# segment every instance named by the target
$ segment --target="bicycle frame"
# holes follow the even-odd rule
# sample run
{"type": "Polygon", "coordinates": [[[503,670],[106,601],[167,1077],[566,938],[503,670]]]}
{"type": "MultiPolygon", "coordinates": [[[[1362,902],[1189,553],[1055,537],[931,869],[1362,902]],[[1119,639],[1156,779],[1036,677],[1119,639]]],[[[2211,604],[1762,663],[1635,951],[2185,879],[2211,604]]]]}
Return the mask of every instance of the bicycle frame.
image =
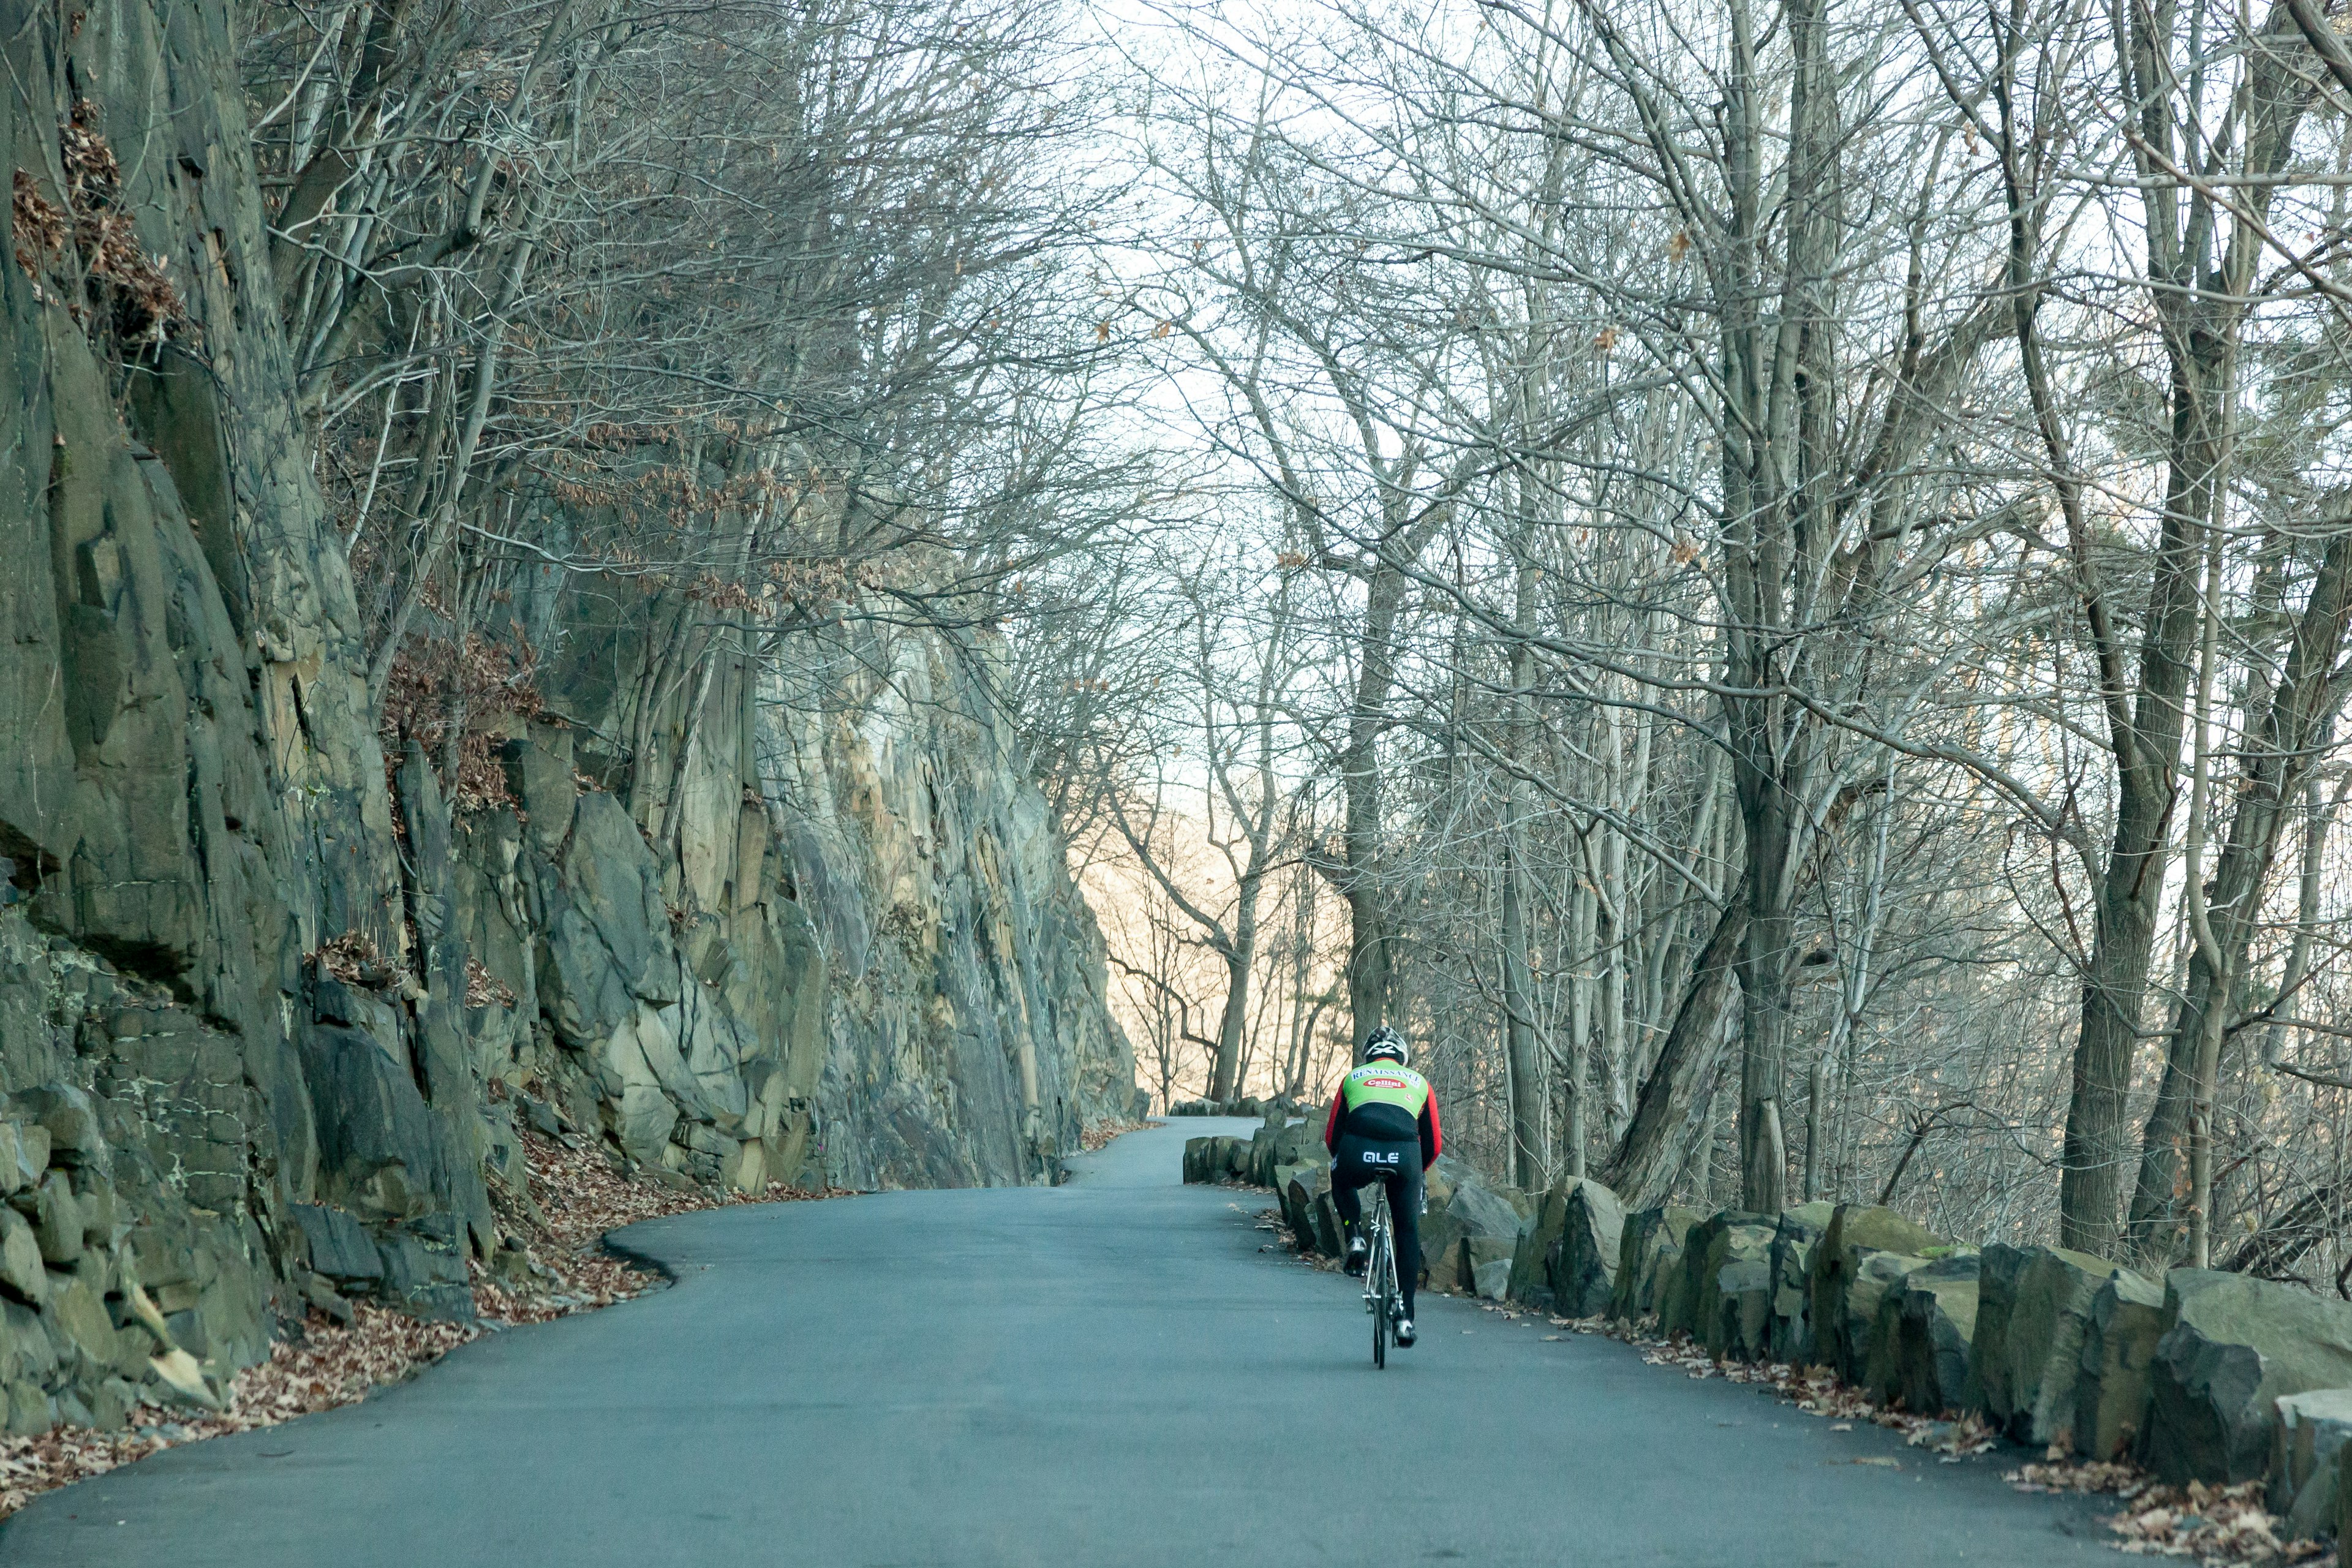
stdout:
{"type": "Polygon", "coordinates": [[[1373,1186],[1374,1211],[1370,1222],[1370,1250],[1364,1277],[1366,1310],[1373,1317],[1373,1358],[1376,1368],[1384,1369],[1387,1344],[1395,1322],[1402,1317],[1402,1294],[1398,1285],[1392,1223],[1384,1183],[1373,1186]]]}

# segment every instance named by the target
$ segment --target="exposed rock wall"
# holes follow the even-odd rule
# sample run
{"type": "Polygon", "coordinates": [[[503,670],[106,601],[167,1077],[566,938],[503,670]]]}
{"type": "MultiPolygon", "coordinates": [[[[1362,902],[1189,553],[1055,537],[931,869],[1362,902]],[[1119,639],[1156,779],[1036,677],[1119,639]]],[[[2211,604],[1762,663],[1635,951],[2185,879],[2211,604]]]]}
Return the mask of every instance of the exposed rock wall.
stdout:
{"type": "Polygon", "coordinates": [[[869,633],[854,659],[808,671],[774,705],[766,742],[788,860],[834,971],[818,1099],[824,1170],[843,1185],[955,1185],[1028,1180],[1046,1173],[1086,1121],[1129,1113],[1135,1097],[1131,1052],[1108,1011],[1104,940],[1066,869],[1065,852],[1040,794],[1025,784],[1010,727],[984,697],[984,648],[959,647],[935,636],[869,633]]]}
{"type": "Polygon", "coordinates": [[[431,1314],[468,1310],[467,1268],[499,1258],[495,1187],[530,1203],[513,1119],[569,1126],[676,1180],[919,1184],[1048,1180],[1084,1121],[1129,1109],[1132,1063],[1103,1005],[1102,949],[1007,731],[984,700],[984,653],[911,632],[871,640],[841,667],[813,666],[786,690],[725,659],[622,767],[593,658],[551,659],[541,686],[563,719],[513,723],[503,753],[517,806],[452,816],[425,756],[383,757],[365,698],[359,618],[341,549],[311,480],[277,320],[224,5],[99,0],[68,13],[4,0],[0,25],[15,89],[0,100],[0,139],[37,213],[97,201],[163,264],[182,314],[169,346],[127,344],[102,262],[19,230],[0,279],[0,1391],[11,1429],[108,1419],[173,1384],[199,1398],[177,1350],[216,1379],[265,1352],[274,1316],[326,1289],[365,1290],[431,1314]],[[96,136],[119,158],[119,176],[78,181],[96,136]]]}

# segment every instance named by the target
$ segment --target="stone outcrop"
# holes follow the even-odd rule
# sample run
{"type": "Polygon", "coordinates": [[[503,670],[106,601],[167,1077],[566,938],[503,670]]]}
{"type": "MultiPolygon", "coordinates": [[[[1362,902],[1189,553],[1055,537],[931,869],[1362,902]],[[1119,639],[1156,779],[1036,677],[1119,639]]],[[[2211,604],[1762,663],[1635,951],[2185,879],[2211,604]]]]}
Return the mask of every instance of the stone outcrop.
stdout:
{"type": "Polygon", "coordinates": [[[2149,1418],[2141,1447],[2145,1462],[2162,1479],[2177,1483],[2191,1479],[2240,1481],[2263,1478],[2272,1463],[2280,1396],[2352,1384],[2352,1305],[2326,1300],[2307,1290],[2216,1270],[2175,1269],[2167,1276],[2163,1310],[2166,1327],[2153,1355],[2149,1418]]]}
{"type": "Polygon", "coordinates": [[[60,211],[92,198],[69,173],[95,134],[121,153],[120,186],[102,197],[171,278],[181,316],[163,341],[117,342],[102,298],[72,308],[25,247],[0,259],[0,1384],[12,1430],[114,1419],[133,1398],[198,1398],[267,1350],[277,1315],[362,1293],[431,1316],[469,1311],[468,1268],[499,1247],[494,1186],[530,1205],[518,1118],[685,1183],[924,1184],[1053,1180],[1084,1122],[1133,1110],[1132,1064],[1104,1005],[1103,949],[987,680],[988,645],[936,633],[873,631],[792,679],[736,659],[638,726],[644,744],[618,744],[615,642],[575,600],[537,606],[563,633],[538,677],[552,717],[493,716],[513,806],[455,811],[431,757],[380,741],[344,544],[318,494],[283,345],[226,7],[214,1],[99,0],[67,15],[16,6],[0,32],[14,82],[0,123],[21,186],[60,211]]]}

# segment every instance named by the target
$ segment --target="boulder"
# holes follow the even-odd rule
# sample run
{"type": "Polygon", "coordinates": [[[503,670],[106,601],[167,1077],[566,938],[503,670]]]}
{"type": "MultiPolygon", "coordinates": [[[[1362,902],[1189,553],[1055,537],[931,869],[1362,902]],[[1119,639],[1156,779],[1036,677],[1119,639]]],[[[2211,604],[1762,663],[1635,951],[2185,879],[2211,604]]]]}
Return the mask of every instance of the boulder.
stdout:
{"type": "Polygon", "coordinates": [[[1321,1153],[1320,1130],[1307,1123],[1290,1121],[1286,1113],[1278,1110],[1268,1113],[1265,1122],[1249,1140],[1244,1157],[1247,1178],[1255,1185],[1276,1187],[1276,1172],[1280,1166],[1304,1163],[1321,1153]]]}
{"type": "MultiPolygon", "coordinates": [[[[1678,1246],[1662,1258],[1657,1269],[1652,1290],[1654,1310],[1649,1320],[1652,1330],[1664,1334],[1665,1321],[1681,1299],[1683,1276],[1688,1258],[1686,1248],[1678,1246]]],[[[1693,1225],[1696,1224],[1704,1215],[1694,1216],[1693,1225]]]]}
{"type": "Polygon", "coordinates": [[[2013,1402],[2009,1392],[2012,1380],[2007,1360],[2009,1324],[2017,1284],[2032,1255],[2031,1250],[2000,1243],[1990,1243],[1980,1253],[1979,1309],[1971,1358],[1978,1378],[1979,1404],[1997,1429],[2006,1430],[2006,1420],[2013,1402]]]}
{"type": "Polygon", "coordinates": [[[0,1121],[0,1198],[37,1185],[48,1161],[49,1133],[40,1123],[0,1121]]]}
{"type": "Polygon", "coordinates": [[[61,1085],[47,1085],[20,1090],[9,1099],[10,1115],[20,1123],[39,1126],[47,1135],[47,1163],[80,1169],[108,1170],[110,1161],[90,1096],[80,1089],[61,1085]]]}
{"type": "Polygon", "coordinates": [[[1684,1240],[1690,1226],[1700,1217],[1697,1211],[1685,1207],[1663,1206],[1632,1212],[1622,1221],[1618,1249],[1618,1266],[1607,1310],[1610,1317],[1621,1320],[1638,1320],[1657,1310],[1656,1291],[1663,1273],[1679,1259],[1684,1240]]]}
{"type": "Polygon", "coordinates": [[[1845,1298],[1845,1320],[1835,1365],[1840,1376],[1866,1389],[1879,1391],[1892,1379],[1896,1307],[1887,1300],[1910,1272],[1929,1261],[1924,1258],[1889,1252],[1874,1252],[1862,1257],[1856,1264],[1845,1298]]]}
{"type": "Polygon", "coordinates": [[[2336,1531],[2339,1456],[2352,1432],[2352,1388],[2336,1388],[2284,1395],[2276,1401],[2278,1422],[2271,1479],[2271,1507],[2286,1517],[2285,1540],[2315,1539],[2336,1531]]]}
{"type": "MultiPolygon", "coordinates": [[[[1923,1262],[1889,1286],[1882,1308],[1885,1380],[1875,1387],[1881,1398],[1919,1415],[1937,1415],[1976,1404],[1970,1354],[1979,1300],[1979,1258],[1975,1253],[1957,1253],[1923,1262]]],[[[1872,1360],[1878,1361],[1881,1352],[1874,1348],[1872,1360]]]]}
{"type": "Polygon", "coordinates": [[[117,1331],[104,1305],[101,1291],[88,1280],[75,1276],[65,1280],[55,1293],[47,1316],[59,1336],[60,1361],[70,1363],[78,1356],[81,1369],[91,1373],[126,1363],[132,1368],[143,1369],[145,1352],[143,1334],[125,1336],[117,1331]]]}
{"type": "Polygon", "coordinates": [[[1511,1258],[1494,1258],[1483,1263],[1474,1263],[1472,1267],[1472,1288],[1475,1295],[1486,1300],[1500,1302],[1507,1300],[1512,1262],[1511,1258]]]}
{"type": "Polygon", "coordinates": [[[37,1309],[46,1304],[48,1299],[48,1281],[39,1246],[31,1225],[12,1209],[0,1205],[0,1290],[37,1309]]]}
{"type": "Polygon", "coordinates": [[[36,1192],[33,1214],[35,1235],[42,1259],[50,1266],[69,1267],[81,1258],[85,1249],[85,1228],[80,1203],[73,1193],[67,1173],[54,1168],[47,1173],[36,1192]]]}
{"type": "Polygon", "coordinates": [[[1213,1140],[1208,1137],[1197,1137],[1185,1140],[1182,1156],[1182,1181],[1187,1184],[1204,1183],[1213,1179],[1206,1173],[1208,1150],[1213,1140]]]}
{"type": "Polygon", "coordinates": [[[1285,1220],[1291,1229],[1296,1243],[1302,1251],[1315,1251],[1317,1241],[1314,1210],[1318,1198],[1330,1191],[1329,1169],[1320,1162],[1284,1166],[1276,1172],[1276,1184],[1285,1220]]]}
{"type": "Polygon", "coordinates": [[[1512,1270],[1506,1289],[1506,1299],[1540,1309],[1550,1309],[1554,1300],[1549,1277],[1549,1255],[1556,1249],[1559,1235],[1564,1226],[1568,1183],[1556,1184],[1540,1195],[1534,1218],[1522,1224],[1514,1252],[1512,1270]]]}
{"type": "Polygon", "coordinates": [[[1620,1247],[1627,1221],[1617,1194],[1598,1182],[1586,1179],[1568,1183],[1559,1233],[1548,1248],[1546,1264],[1556,1311],[1575,1319],[1599,1315],[1610,1308],[1621,1259],[1620,1247]]]}
{"type": "Polygon", "coordinates": [[[2341,1557],[2340,1543],[2352,1537],[2352,1442],[2337,1448],[2336,1458],[2336,1482],[2331,1517],[2332,1533],[2339,1544],[2339,1562],[2341,1557]]]}
{"type": "Polygon", "coordinates": [[[1813,1252],[1834,1213],[1834,1205],[1818,1201],[1782,1211],[1778,1219],[1769,1255],[1771,1294],[1766,1359],[1801,1365],[1813,1360],[1810,1310],[1810,1272],[1813,1252]]]}
{"type": "MultiPolygon", "coordinates": [[[[1756,1256],[1735,1256],[1719,1267],[1710,1266],[1700,1338],[1711,1353],[1730,1360],[1753,1362],[1769,1359],[1772,1293],[1768,1233],[1759,1228],[1756,1256]]],[[[1736,1250],[1746,1252],[1746,1244],[1735,1242],[1736,1250]]]]}
{"type": "Polygon", "coordinates": [[[1686,1237],[1682,1288],[1687,1298],[1690,1331],[1712,1354],[1737,1360],[1759,1360],[1767,1351],[1771,1304],[1770,1249],[1776,1227],[1771,1219],[1740,1211],[1730,1211],[1696,1226],[1686,1237]]]}
{"type": "Polygon", "coordinates": [[[1509,1239],[1487,1236],[1471,1236],[1462,1241],[1463,1275],[1462,1288],[1486,1300],[1501,1301],[1507,1299],[1510,1271],[1517,1247],[1517,1237],[1509,1239]]]}
{"type": "Polygon", "coordinates": [[[464,1253],[437,1237],[425,1237],[400,1229],[386,1235],[378,1247],[383,1262],[382,1295],[411,1315],[429,1321],[468,1321],[475,1313],[464,1253]]]}
{"type": "Polygon", "coordinates": [[[1315,1248],[1324,1256],[1337,1258],[1343,1252],[1342,1229],[1331,1191],[1327,1187],[1317,1194],[1313,1202],[1312,1215],[1315,1248]]]}
{"type": "Polygon", "coordinates": [[[1429,1206],[1433,1210],[1440,1208],[1450,1199],[1457,1185],[1465,1181],[1484,1182],[1471,1168],[1454,1156],[1443,1154],[1427,1168],[1424,1174],[1424,1188],[1429,1206]]]}
{"type": "Polygon", "coordinates": [[[1751,1231],[1762,1226],[1769,1235],[1769,1220],[1747,1211],[1727,1210],[1692,1224],[1684,1237],[1680,1264],[1661,1280],[1656,1301],[1659,1332],[1664,1335],[1685,1334],[1703,1341],[1717,1310],[1721,1283],[1717,1272],[1733,1258],[1729,1249],[1718,1245],[1726,1230],[1738,1227],[1742,1233],[1738,1254],[1740,1261],[1759,1254],[1749,1244],[1751,1231]]]}
{"type": "Polygon", "coordinates": [[[2093,1461],[2117,1460],[2136,1451],[2147,1420],[2154,1351],[2165,1330],[2162,1288],[2120,1268],[2095,1293],[2084,1325],[2083,1347],[2075,1378],[2074,1434],[2075,1452],[2093,1461]]]}
{"type": "Polygon", "coordinates": [[[1947,1247],[1941,1237],[1886,1208],[1842,1204],[1833,1213],[1811,1256],[1810,1322],[1815,1358],[1852,1382],[1864,1377],[1868,1342],[1886,1285],[1908,1271],[1909,1265],[1864,1267],[1873,1257],[1899,1257],[1916,1261],[1947,1247]]]}
{"type": "Polygon", "coordinates": [[[375,1241],[356,1217],[342,1210],[318,1205],[290,1204],[287,1208],[301,1236],[304,1259],[311,1269],[346,1293],[368,1290],[383,1279],[384,1266],[375,1241]]]}
{"type": "Polygon", "coordinates": [[[0,1379],[14,1381],[21,1379],[39,1386],[50,1384],[58,1369],[58,1348],[45,1326],[44,1318],[30,1308],[13,1301],[0,1300],[0,1379]]]}
{"type": "Polygon", "coordinates": [[[2015,1441],[2038,1447],[2072,1447],[2077,1417],[2075,1388],[2094,1302],[2102,1286],[2116,1272],[2114,1265],[2087,1254],[2043,1247],[2022,1248],[1996,1244],[1985,1247],[1980,1258],[1979,1290],[1971,1356],[1981,1406],[1992,1426],[2015,1441]]]}
{"type": "Polygon", "coordinates": [[[2195,1480],[2238,1482],[2263,1476],[2273,1454],[2279,1396],[2352,1384],[2352,1303],[2329,1301],[2305,1289],[2218,1270],[2175,1269],[2166,1277],[2165,1324],[2151,1366],[2149,1419],[2142,1442],[2143,1459],[2160,1479],[2178,1485],[2195,1480]]]}
{"type": "Polygon", "coordinates": [[[1235,1149],[1241,1142],[1230,1136],[1213,1135],[1198,1142],[1203,1144],[1201,1164],[1201,1181],[1213,1184],[1223,1181],[1231,1175],[1235,1149]]]}
{"type": "Polygon", "coordinates": [[[1443,1159],[1437,1164],[1453,1168],[1441,1171],[1433,1166],[1428,1183],[1429,1212],[1420,1219],[1419,1234],[1429,1282],[1439,1289],[1470,1289],[1468,1251],[1463,1244],[1474,1237],[1500,1242],[1507,1258],[1516,1249],[1521,1225],[1519,1211],[1501,1192],[1460,1163],[1443,1159]]]}
{"type": "Polygon", "coordinates": [[[1246,1184],[1253,1183],[1252,1161],[1253,1148],[1251,1140],[1239,1137],[1220,1139],[1219,1148],[1222,1179],[1246,1184]]]}

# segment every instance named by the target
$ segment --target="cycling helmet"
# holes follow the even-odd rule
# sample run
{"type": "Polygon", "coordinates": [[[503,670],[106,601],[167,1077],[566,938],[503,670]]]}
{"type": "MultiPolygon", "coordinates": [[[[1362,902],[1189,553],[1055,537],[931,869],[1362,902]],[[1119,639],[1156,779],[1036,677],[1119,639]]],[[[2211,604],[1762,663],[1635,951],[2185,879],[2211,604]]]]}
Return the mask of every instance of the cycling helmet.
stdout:
{"type": "Polygon", "coordinates": [[[1401,1066],[1409,1065],[1410,1050],[1404,1037],[1394,1029],[1384,1025],[1377,1026],[1366,1037],[1362,1049],[1362,1059],[1367,1062],[1377,1059],[1392,1060],[1401,1066]]]}

